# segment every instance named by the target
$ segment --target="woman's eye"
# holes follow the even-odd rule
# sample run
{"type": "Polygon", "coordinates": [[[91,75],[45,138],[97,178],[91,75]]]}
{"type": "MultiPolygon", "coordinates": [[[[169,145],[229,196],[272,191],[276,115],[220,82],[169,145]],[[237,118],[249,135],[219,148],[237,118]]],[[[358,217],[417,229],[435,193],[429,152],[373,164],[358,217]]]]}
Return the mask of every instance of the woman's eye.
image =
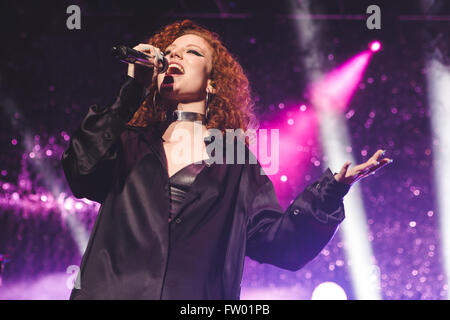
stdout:
{"type": "MultiPolygon", "coordinates": [[[[191,52],[199,56],[202,56],[200,53],[194,50],[191,49],[187,51],[188,53],[191,52]]],[[[168,50],[164,52],[164,56],[165,55],[171,54],[169,53],[172,51],[168,50]]]]}
{"type": "Polygon", "coordinates": [[[192,52],[197,55],[200,56],[202,55],[200,54],[196,51],[191,49],[191,50],[186,51],[188,52],[192,52]]]}

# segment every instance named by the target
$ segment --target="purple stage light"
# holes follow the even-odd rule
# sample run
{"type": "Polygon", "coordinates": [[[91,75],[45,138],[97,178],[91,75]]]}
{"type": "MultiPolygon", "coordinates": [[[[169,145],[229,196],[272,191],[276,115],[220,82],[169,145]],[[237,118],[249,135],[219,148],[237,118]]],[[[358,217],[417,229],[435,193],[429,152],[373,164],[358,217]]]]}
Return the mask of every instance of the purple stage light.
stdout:
{"type": "Polygon", "coordinates": [[[312,294],[311,300],[347,300],[347,296],[345,290],[337,284],[333,282],[324,282],[320,284],[319,284],[314,290],[312,294]]]}
{"type": "Polygon", "coordinates": [[[349,102],[359,85],[372,55],[370,51],[365,51],[358,54],[334,70],[327,74],[319,81],[311,85],[310,92],[314,106],[326,112],[345,111],[349,102]]]}
{"type": "Polygon", "coordinates": [[[298,111],[299,106],[298,102],[288,102],[283,105],[283,109],[278,116],[273,116],[265,121],[261,121],[264,125],[259,128],[257,146],[249,146],[250,150],[256,155],[266,173],[272,181],[281,205],[287,207],[294,194],[298,193],[302,190],[293,190],[291,183],[287,183],[288,179],[295,185],[301,185],[304,180],[304,174],[309,166],[312,153],[318,152],[314,146],[318,145],[317,142],[317,124],[315,111],[311,108],[307,108],[304,104],[304,110],[298,111]],[[270,155],[274,161],[278,157],[278,169],[276,173],[269,173],[265,159],[261,158],[259,153],[264,145],[268,149],[278,153],[277,157],[270,155]],[[271,136],[271,130],[279,130],[279,141],[274,147],[271,136]],[[262,129],[267,129],[267,135],[261,134],[262,129]]]}
{"type": "Polygon", "coordinates": [[[374,41],[369,44],[369,49],[373,52],[375,53],[376,52],[380,50],[381,48],[381,43],[378,41],[374,41]]]}
{"type": "Polygon", "coordinates": [[[3,300],[68,300],[70,295],[70,290],[68,284],[71,279],[71,275],[61,272],[59,273],[49,274],[43,275],[37,278],[24,281],[16,282],[4,286],[0,292],[0,299],[3,300]]]}
{"type": "Polygon", "coordinates": [[[305,300],[309,299],[310,294],[305,288],[298,284],[289,286],[285,285],[279,285],[275,287],[258,286],[254,287],[246,287],[242,289],[241,296],[241,300],[305,300]]]}

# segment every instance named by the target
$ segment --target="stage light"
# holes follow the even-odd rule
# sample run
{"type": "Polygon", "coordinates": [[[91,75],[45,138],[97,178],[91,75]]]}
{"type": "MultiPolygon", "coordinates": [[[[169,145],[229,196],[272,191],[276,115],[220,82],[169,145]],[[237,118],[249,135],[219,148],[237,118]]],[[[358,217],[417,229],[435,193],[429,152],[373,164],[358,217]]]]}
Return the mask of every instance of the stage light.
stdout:
{"type": "MultiPolygon", "coordinates": [[[[265,172],[272,181],[281,206],[287,208],[292,197],[292,184],[285,182],[291,181],[298,185],[303,179],[310,162],[310,156],[311,150],[307,146],[318,143],[316,140],[318,134],[317,129],[317,122],[314,111],[309,108],[302,112],[298,112],[298,103],[284,105],[285,110],[281,111],[279,116],[272,116],[270,120],[264,120],[264,128],[259,128],[257,138],[257,143],[248,147],[252,153],[257,156],[258,160],[265,172]],[[275,129],[279,131],[279,134],[271,136],[275,129]],[[286,115],[291,112],[293,113],[289,116],[286,115]],[[268,162],[269,157],[272,159],[268,162]]],[[[300,188],[294,192],[299,194],[302,190],[300,188]]]]}
{"type": "Polygon", "coordinates": [[[369,44],[369,49],[373,52],[375,53],[376,52],[380,50],[381,48],[381,43],[378,41],[374,41],[369,44]]]}
{"type": "Polygon", "coordinates": [[[310,298],[310,294],[307,289],[303,286],[297,284],[292,286],[260,287],[243,287],[241,291],[240,299],[243,300],[307,300],[310,298]]]}
{"type": "MultiPolygon", "coordinates": [[[[32,133],[32,130],[26,126],[22,126],[16,121],[12,121],[11,124],[20,133],[25,152],[31,158],[30,165],[44,176],[43,182],[49,193],[48,197],[50,196],[54,199],[59,199],[58,203],[61,213],[61,217],[67,224],[81,254],[84,253],[89,237],[89,232],[81,221],[77,216],[71,213],[75,207],[75,201],[73,197],[67,198],[62,191],[64,188],[59,184],[60,179],[56,175],[55,170],[48,161],[48,158],[41,156],[41,146],[35,143],[39,140],[39,136],[32,133]]],[[[21,111],[13,100],[7,100],[4,104],[4,111],[9,119],[23,118],[21,111]]],[[[31,181],[20,179],[18,187],[22,189],[31,181]]],[[[65,141],[69,141],[70,137],[65,131],[61,131],[61,135],[65,141]]],[[[19,201],[20,196],[16,191],[12,195],[12,201],[19,201]]],[[[11,142],[13,145],[17,145],[18,141],[15,137],[11,142]]],[[[35,208],[40,208],[36,204],[35,208]]],[[[46,156],[50,156],[48,152],[46,156]]]]}
{"type": "MultiPolygon", "coordinates": [[[[450,67],[444,65],[436,59],[432,59],[428,63],[428,73],[427,71],[429,94],[429,101],[431,112],[431,117],[433,137],[433,150],[435,166],[434,167],[437,195],[438,206],[439,210],[438,214],[441,233],[442,249],[442,254],[444,261],[444,268],[447,278],[447,283],[450,283],[450,198],[447,196],[450,191],[450,182],[448,178],[450,175],[450,134],[448,128],[448,120],[450,117],[450,94],[448,89],[450,88],[450,67]]],[[[431,210],[431,216],[434,215],[431,210]]],[[[447,297],[450,298],[449,292],[447,297]]],[[[427,215],[430,216],[430,211],[427,215]]]]}
{"type": "MultiPolygon", "coordinates": [[[[321,143],[327,158],[326,164],[331,170],[338,171],[346,161],[356,162],[351,155],[351,139],[345,122],[346,116],[342,112],[346,109],[349,102],[359,84],[363,74],[369,62],[371,55],[368,50],[359,54],[325,76],[311,87],[311,97],[313,97],[313,104],[317,111],[320,127],[321,143]]],[[[356,299],[367,299],[376,300],[381,298],[380,291],[379,270],[377,266],[372,264],[373,256],[371,245],[367,238],[368,230],[363,202],[359,185],[354,185],[344,200],[345,210],[349,213],[341,225],[342,235],[345,244],[345,253],[350,265],[350,272],[356,299]]]]}
{"type": "MultiPolygon", "coordinates": [[[[345,219],[341,224],[341,232],[345,245],[345,252],[349,265],[349,269],[356,299],[363,300],[367,299],[374,300],[381,299],[380,292],[380,287],[379,270],[377,266],[372,264],[373,258],[372,246],[368,240],[368,230],[367,221],[360,188],[357,183],[351,189],[344,199],[344,204],[347,214],[345,219]]],[[[321,142],[328,160],[326,164],[332,170],[338,171],[343,164],[348,160],[355,164],[356,162],[352,156],[346,151],[345,146],[350,145],[350,136],[347,129],[344,117],[338,114],[324,111],[319,111],[321,142]]]]}
{"type": "Polygon", "coordinates": [[[311,99],[316,108],[320,108],[321,110],[333,112],[336,111],[344,112],[350,100],[356,91],[360,83],[364,73],[370,60],[371,55],[369,51],[364,51],[344,63],[336,69],[324,76],[310,87],[311,99]]]}
{"type": "Polygon", "coordinates": [[[68,211],[72,211],[73,210],[74,200],[71,198],[67,198],[64,202],[64,209],[68,211]]]}
{"type": "Polygon", "coordinates": [[[68,273],[56,273],[52,274],[47,274],[33,279],[31,278],[26,280],[5,284],[0,291],[0,300],[68,300],[70,296],[71,291],[66,284],[69,278],[68,273]]]}
{"type": "Polygon", "coordinates": [[[337,284],[333,282],[324,282],[320,284],[319,284],[314,290],[312,294],[311,300],[347,300],[347,296],[345,290],[337,284]]]}
{"type": "MultiPolygon", "coordinates": [[[[346,118],[349,114],[344,113],[352,96],[357,90],[373,52],[369,50],[360,53],[333,71],[327,73],[325,66],[329,65],[327,60],[323,58],[323,51],[318,40],[322,35],[321,24],[311,19],[297,19],[297,26],[298,36],[300,47],[308,53],[302,56],[306,79],[311,83],[310,94],[312,105],[317,113],[321,141],[327,161],[322,162],[323,167],[328,167],[332,170],[339,170],[346,160],[356,163],[349,153],[346,148],[351,145],[350,135],[347,128],[346,118]]],[[[359,185],[354,185],[344,200],[345,208],[348,215],[341,225],[341,232],[345,245],[345,251],[349,266],[355,299],[381,299],[378,267],[372,263],[373,259],[372,247],[368,239],[368,228],[359,185]]],[[[311,13],[312,1],[305,0],[300,2],[292,2],[292,8],[294,12],[307,15],[311,13]]]]}

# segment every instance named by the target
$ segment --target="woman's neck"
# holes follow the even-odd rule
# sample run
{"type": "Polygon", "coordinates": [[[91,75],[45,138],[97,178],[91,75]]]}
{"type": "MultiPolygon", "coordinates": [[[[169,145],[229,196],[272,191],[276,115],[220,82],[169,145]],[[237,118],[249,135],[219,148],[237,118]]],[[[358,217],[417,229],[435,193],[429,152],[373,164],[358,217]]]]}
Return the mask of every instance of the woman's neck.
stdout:
{"type": "MultiPolygon", "coordinates": [[[[167,142],[174,142],[180,140],[180,135],[188,134],[194,139],[200,138],[202,139],[208,135],[206,125],[199,122],[195,122],[186,120],[178,120],[171,122],[165,130],[162,136],[163,140],[167,142]]],[[[197,101],[185,103],[179,101],[175,109],[175,104],[169,107],[169,110],[178,110],[183,111],[194,112],[202,114],[205,114],[205,101],[197,101]]]]}
{"type": "Polygon", "coordinates": [[[196,101],[198,102],[182,103],[178,103],[176,110],[192,112],[200,113],[201,114],[205,114],[205,101],[196,101]]]}
{"type": "Polygon", "coordinates": [[[206,125],[198,121],[195,122],[186,120],[177,120],[170,123],[167,127],[162,135],[163,140],[166,142],[175,142],[180,141],[181,137],[183,137],[187,135],[191,137],[191,139],[199,139],[203,140],[207,136],[209,135],[206,125]]]}

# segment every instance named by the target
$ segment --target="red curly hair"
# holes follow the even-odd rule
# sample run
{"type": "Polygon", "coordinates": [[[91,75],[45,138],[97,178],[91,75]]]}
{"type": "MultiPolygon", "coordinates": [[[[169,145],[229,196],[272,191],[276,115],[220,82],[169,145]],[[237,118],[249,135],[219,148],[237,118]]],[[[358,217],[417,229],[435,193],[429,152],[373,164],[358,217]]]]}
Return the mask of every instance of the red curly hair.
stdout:
{"type": "MultiPolygon", "coordinates": [[[[148,44],[152,45],[158,48],[163,52],[174,40],[183,35],[190,34],[195,34],[201,37],[207,41],[213,50],[212,70],[210,76],[216,91],[209,103],[208,120],[206,127],[220,129],[224,135],[226,129],[241,129],[244,131],[252,127],[256,119],[253,111],[254,103],[252,99],[248,80],[241,66],[220,41],[217,34],[202,27],[190,20],[186,20],[176,22],[166,26],[162,30],[155,34],[148,40],[148,44]]],[[[164,119],[166,108],[160,101],[156,101],[156,105],[153,105],[153,99],[157,89],[157,85],[155,84],[150,88],[150,93],[128,124],[132,126],[145,127],[151,124],[161,123],[164,119]]]]}

